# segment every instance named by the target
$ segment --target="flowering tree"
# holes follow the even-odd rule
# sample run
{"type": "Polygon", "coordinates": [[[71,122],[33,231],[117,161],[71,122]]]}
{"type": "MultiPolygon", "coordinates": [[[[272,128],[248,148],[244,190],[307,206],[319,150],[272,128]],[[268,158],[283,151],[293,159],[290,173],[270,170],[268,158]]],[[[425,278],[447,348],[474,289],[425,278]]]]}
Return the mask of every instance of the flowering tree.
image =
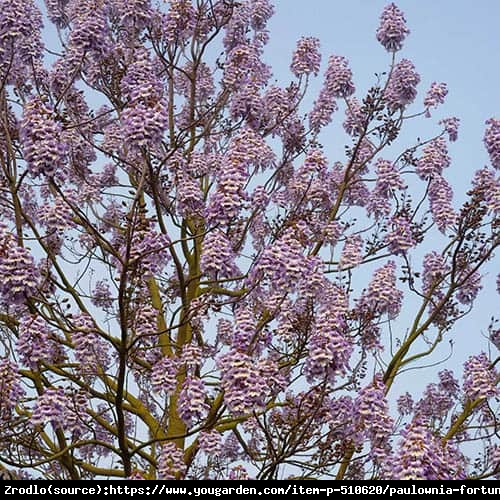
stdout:
{"type": "Polygon", "coordinates": [[[402,12],[392,3],[383,10],[376,38],[389,54],[388,67],[365,96],[356,97],[349,63],[343,56],[330,55],[318,95],[310,109],[303,109],[313,80],[320,72],[319,40],[309,37],[299,39],[291,61],[292,82],[284,88],[271,83],[271,70],[262,60],[273,8],[268,0],[174,0],[159,6],[148,0],[46,0],[44,9],[60,44],[49,51],[42,42],[42,14],[35,0],[0,0],[0,461],[3,467],[25,477],[88,479],[97,477],[170,478],[292,478],[384,479],[491,477],[500,458],[495,415],[499,392],[494,350],[500,335],[491,323],[489,348],[485,339],[461,370],[422,368],[441,360],[435,354],[473,304],[481,288],[482,271],[498,244],[500,120],[492,118],[486,124],[484,140],[492,164],[475,172],[463,207],[454,206],[445,170],[451,163],[447,144],[457,139],[458,118],[441,119],[442,132],[405,148],[397,138],[408,120],[426,120],[447,94],[446,84],[433,83],[422,102],[415,101],[420,78],[412,62],[398,55],[409,32],[402,12]],[[328,161],[320,144],[332,119],[344,123],[346,156],[328,161]],[[430,381],[422,395],[397,392],[412,366],[430,381]]]}

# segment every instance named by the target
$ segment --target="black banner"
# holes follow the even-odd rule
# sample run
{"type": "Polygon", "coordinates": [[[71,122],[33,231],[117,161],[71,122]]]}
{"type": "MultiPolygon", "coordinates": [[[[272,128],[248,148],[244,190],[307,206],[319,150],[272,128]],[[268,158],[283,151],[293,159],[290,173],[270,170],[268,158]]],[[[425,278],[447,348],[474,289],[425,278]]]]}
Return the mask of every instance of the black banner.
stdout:
{"type": "Polygon", "coordinates": [[[44,495],[59,496],[86,495],[103,497],[120,495],[132,498],[140,498],[150,496],[178,498],[187,496],[204,498],[215,497],[292,496],[304,495],[324,497],[345,496],[359,496],[382,495],[386,497],[402,497],[410,495],[430,496],[439,495],[456,495],[460,496],[479,495],[500,495],[500,487],[493,482],[487,484],[470,481],[417,481],[358,481],[205,481],[97,481],[2,481],[4,496],[31,496],[44,495]]]}

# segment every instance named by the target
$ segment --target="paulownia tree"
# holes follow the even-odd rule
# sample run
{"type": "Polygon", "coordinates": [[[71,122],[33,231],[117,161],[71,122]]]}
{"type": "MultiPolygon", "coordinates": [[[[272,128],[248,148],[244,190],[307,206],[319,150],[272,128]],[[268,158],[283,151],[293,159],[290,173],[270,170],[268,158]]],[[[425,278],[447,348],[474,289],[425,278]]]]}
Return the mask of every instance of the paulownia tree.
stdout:
{"type": "Polygon", "coordinates": [[[486,123],[484,141],[492,163],[473,174],[464,205],[456,207],[445,171],[450,165],[449,142],[457,139],[458,119],[429,117],[448,92],[445,84],[435,82],[420,101],[416,99],[420,77],[412,62],[398,55],[409,32],[402,12],[392,3],[383,10],[376,38],[388,53],[388,66],[365,96],[356,96],[348,61],[340,55],[329,56],[317,96],[311,82],[320,72],[319,40],[307,36],[298,41],[291,62],[290,85],[278,86],[263,58],[273,8],[268,0],[172,0],[167,3],[144,0],[46,0],[44,7],[33,0],[0,0],[0,463],[20,477],[89,479],[98,477],[167,478],[336,478],[340,479],[481,478],[494,476],[499,459],[497,411],[499,334],[492,322],[489,341],[479,331],[470,333],[474,351],[462,369],[449,361],[439,369],[423,367],[438,364],[461,318],[471,310],[498,241],[500,120],[493,118],[486,123]],[[408,121],[440,122],[442,133],[403,145],[399,134],[408,121]],[[327,160],[322,147],[332,120],[344,124],[345,156],[327,160]],[[399,380],[412,380],[414,372],[429,383],[425,388],[405,393],[399,380]],[[42,43],[42,7],[51,30],[51,48],[42,43]]]}

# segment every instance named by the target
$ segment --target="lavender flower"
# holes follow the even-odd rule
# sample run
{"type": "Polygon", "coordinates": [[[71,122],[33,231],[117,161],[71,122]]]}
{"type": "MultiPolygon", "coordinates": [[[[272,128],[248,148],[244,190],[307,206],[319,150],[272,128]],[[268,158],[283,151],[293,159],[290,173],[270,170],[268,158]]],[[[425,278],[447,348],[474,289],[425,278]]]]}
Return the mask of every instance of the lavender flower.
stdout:
{"type": "Polygon", "coordinates": [[[407,59],[403,59],[395,65],[392,72],[384,94],[389,110],[392,112],[405,107],[413,102],[417,94],[416,88],[420,81],[420,77],[411,61],[407,59]]]}
{"type": "Polygon", "coordinates": [[[384,47],[388,52],[395,52],[401,49],[405,38],[410,32],[406,25],[406,20],[404,15],[394,3],[391,3],[383,9],[380,19],[380,25],[376,33],[377,39],[384,47]]]}
{"type": "Polygon", "coordinates": [[[56,118],[55,112],[51,106],[37,97],[32,99],[24,106],[23,115],[20,132],[24,155],[28,165],[28,169],[31,175],[35,177],[42,175],[49,177],[54,176],[58,170],[62,168],[64,163],[66,148],[64,143],[61,139],[62,129],[62,125],[56,118]]]}
{"type": "Polygon", "coordinates": [[[441,83],[433,82],[424,99],[424,106],[427,108],[433,107],[437,107],[438,105],[443,103],[448,91],[446,83],[441,83]]]}
{"type": "Polygon", "coordinates": [[[186,466],[183,459],[183,450],[177,447],[175,443],[170,441],[162,445],[158,460],[158,477],[162,480],[172,480],[177,479],[179,475],[182,477],[186,470],[186,466]]]}
{"type": "Polygon", "coordinates": [[[69,400],[62,387],[56,388],[47,388],[38,398],[31,417],[31,424],[35,426],[38,425],[44,426],[46,423],[50,423],[55,429],[64,429],[66,424],[65,416],[69,405],[69,400]]]}
{"type": "Polygon", "coordinates": [[[500,169],[500,120],[491,118],[486,121],[487,127],[485,131],[484,138],[484,143],[488,152],[492,166],[496,169],[500,169]]]}
{"type": "Polygon", "coordinates": [[[479,398],[490,398],[498,395],[499,391],[497,387],[498,374],[485,352],[481,352],[479,355],[471,356],[464,364],[463,390],[467,398],[473,401],[479,398]]]}
{"type": "Polygon", "coordinates": [[[422,155],[417,161],[416,172],[422,180],[426,180],[431,179],[436,176],[441,175],[444,168],[447,168],[450,164],[450,158],[448,155],[447,145],[445,139],[441,137],[437,137],[424,147],[422,155]]]}
{"type": "Polygon", "coordinates": [[[187,376],[184,381],[178,398],[178,410],[180,417],[190,426],[193,420],[198,421],[205,416],[209,408],[205,401],[206,394],[203,382],[200,378],[187,376]]]}
{"type": "Polygon", "coordinates": [[[453,193],[451,187],[444,177],[440,175],[436,175],[431,180],[429,188],[429,196],[430,208],[433,220],[436,225],[441,232],[445,232],[446,229],[454,224],[457,217],[452,205],[453,193]]]}
{"type": "Polygon", "coordinates": [[[293,55],[291,66],[290,68],[293,74],[298,78],[304,75],[314,74],[316,77],[319,71],[321,60],[321,55],[319,51],[320,43],[319,39],[312,37],[302,37],[297,43],[296,49],[293,55]]]}
{"type": "Polygon", "coordinates": [[[438,123],[444,126],[444,131],[448,134],[448,138],[450,142],[456,141],[458,137],[458,130],[460,119],[456,117],[450,117],[442,120],[438,123]]]}

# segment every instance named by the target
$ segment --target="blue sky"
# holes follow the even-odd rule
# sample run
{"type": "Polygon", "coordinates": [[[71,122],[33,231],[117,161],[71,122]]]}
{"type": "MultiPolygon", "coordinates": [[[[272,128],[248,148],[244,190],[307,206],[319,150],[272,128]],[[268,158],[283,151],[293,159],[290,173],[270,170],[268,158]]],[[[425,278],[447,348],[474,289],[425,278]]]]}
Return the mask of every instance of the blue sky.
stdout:
{"type": "MultiPolygon", "coordinates": [[[[438,108],[430,119],[419,119],[403,136],[403,140],[413,144],[415,137],[430,137],[441,129],[436,124],[443,117],[456,116],[461,119],[458,142],[449,145],[453,165],[444,173],[454,187],[457,206],[463,201],[474,172],[489,162],[483,143],[484,121],[490,117],[500,118],[500,66],[497,61],[500,50],[500,39],[498,23],[500,19],[500,2],[493,0],[402,0],[394,2],[404,13],[411,32],[398,56],[412,60],[421,77],[417,101],[420,105],[432,81],[447,82],[449,91],[445,104],[438,108]]],[[[273,66],[275,78],[283,85],[292,79],[288,68],[296,40],[303,35],[318,37],[321,41],[324,69],[329,54],[343,55],[348,58],[353,72],[358,98],[375,82],[375,73],[386,71],[391,57],[377,41],[375,37],[381,11],[388,2],[381,0],[275,0],[276,11],[269,25],[271,37],[265,59],[273,66]]],[[[488,274],[483,281],[484,287],[473,313],[458,323],[451,336],[455,345],[453,358],[438,368],[449,368],[462,363],[471,353],[489,349],[488,343],[484,337],[490,316],[500,308],[494,284],[495,276],[499,270],[498,257],[487,268],[488,274]]],[[[338,123],[321,138],[331,162],[339,159],[336,155],[342,152],[347,136],[338,134],[344,116],[343,109],[333,118],[338,123]]],[[[449,351],[448,342],[444,341],[442,350],[443,358],[449,351]]],[[[421,383],[430,382],[427,373],[421,383]]],[[[437,241],[431,240],[427,244],[437,246],[437,241]]],[[[321,85],[321,74],[316,85],[321,85]]]]}

